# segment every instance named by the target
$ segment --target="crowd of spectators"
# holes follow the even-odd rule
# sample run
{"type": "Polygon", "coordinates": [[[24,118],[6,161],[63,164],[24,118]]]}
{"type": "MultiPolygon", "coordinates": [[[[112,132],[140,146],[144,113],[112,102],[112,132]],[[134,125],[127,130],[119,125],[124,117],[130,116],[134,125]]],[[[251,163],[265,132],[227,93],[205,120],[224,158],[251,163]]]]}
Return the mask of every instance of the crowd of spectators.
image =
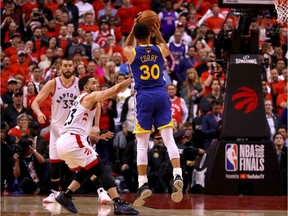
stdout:
{"type": "MultiPolygon", "coordinates": [[[[73,59],[76,76],[80,77],[86,74],[92,75],[98,78],[102,91],[122,81],[132,75],[123,53],[123,42],[131,30],[136,16],[139,12],[149,9],[156,11],[161,22],[160,30],[171,51],[171,55],[166,60],[164,72],[167,84],[167,91],[170,97],[173,111],[175,139],[180,153],[185,175],[185,191],[189,191],[189,184],[192,176],[193,162],[198,155],[202,155],[209,146],[212,139],[217,138],[217,122],[221,120],[224,102],[223,87],[225,83],[226,68],[214,59],[224,57],[215,52],[214,41],[217,35],[228,32],[237,27],[238,15],[229,13],[229,9],[218,8],[217,0],[71,0],[2,0],[0,5],[1,13],[1,47],[0,51],[1,67],[1,181],[8,180],[10,191],[15,190],[14,186],[18,176],[12,171],[19,156],[32,153],[34,149],[42,156],[34,155],[30,162],[46,167],[49,162],[49,124],[51,100],[47,98],[41,105],[41,110],[46,116],[45,124],[37,124],[37,117],[31,109],[31,104],[45,83],[61,74],[61,61],[65,56],[73,59]],[[31,137],[34,144],[24,152],[17,144],[23,135],[31,137]]],[[[266,117],[271,131],[271,142],[276,134],[281,134],[285,143],[284,148],[288,145],[287,130],[287,38],[288,32],[287,25],[277,25],[275,17],[267,13],[259,15],[250,25],[249,29],[259,29],[259,56],[263,70],[262,77],[263,96],[265,100],[266,117]]],[[[123,192],[136,192],[137,186],[135,139],[133,132],[134,108],[133,91],[129,89],[102,103],[102,112],[99,129],[114,132],[116,140],[102,140],[95,148],[105,163],[111,167],[113,176],[124,176],[124,180],[118,188],[123,192]]],[[[149,183],[154,183],[153,192],[170,192],[169,183],[172,177],[166,174],[171,173],[166,150],[160,135],[155,131],[151,136],[149,155],[149,183]]],[[[43,176],[49,176],[46,172],[39,173],[35,180],[31,176],[31,166],[24,161],[21,166],[27,168],[27,176],[32,179],[33,192],[44,193],[43,186],[49,184],[43,176]]]]}

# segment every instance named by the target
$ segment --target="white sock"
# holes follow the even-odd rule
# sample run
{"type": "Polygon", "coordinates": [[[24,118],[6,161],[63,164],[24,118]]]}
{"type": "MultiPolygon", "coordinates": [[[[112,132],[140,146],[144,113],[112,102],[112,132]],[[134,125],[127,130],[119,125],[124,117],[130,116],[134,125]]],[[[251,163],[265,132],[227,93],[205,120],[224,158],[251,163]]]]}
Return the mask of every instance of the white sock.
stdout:
{"type": "Polygon", "coordinates": [[[173,174],[174,180],[177,175],[179,175],[182,179],[182,169],[179,167],[175,168],[173,168],[173,174]]]}
{"type": "Polygon", "coordinates": [[[138,181],[139,187],[138,185],[139,188],[144,185],[144,184],[148,182],[148,180],[147,175],[139,175],[138,177],[138,181]]]}

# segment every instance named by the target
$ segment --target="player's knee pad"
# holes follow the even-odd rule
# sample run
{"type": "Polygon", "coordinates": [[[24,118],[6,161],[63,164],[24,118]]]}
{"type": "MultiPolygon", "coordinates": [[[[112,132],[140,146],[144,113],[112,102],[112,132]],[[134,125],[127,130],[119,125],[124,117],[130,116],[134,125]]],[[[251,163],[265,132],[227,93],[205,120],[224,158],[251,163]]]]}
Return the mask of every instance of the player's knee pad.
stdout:
{"type": "Polygon", "coordinates": [[[53,180],[57,180],[61,178],[61,165],[62,161],[61,163],[51,163],[50,165],[51,169],[51,173],[50,176],[51,174],[51,179],[53,180]]]}
{"type": "Polygon", "coordinates": [[[147,133],[143,134],[136,134],[137,142],[137,165],[146,165],[148,164],[147,151],[148,147],[149,139],[150,134],[149,133],[145,134],[147,133]]]}
{"type": "Polygon", "coordinates": [[[83,168],[81,168],[76,174],[74,180],[75,180],[81,185],[82,185],[88,180],[89,180],[92,175],[91,172],[88,171],[83,168]]]}
{"type": "Polygon", "coordinates": [[[113,177],[109,175],[109,171],[105,169],[105,167],[102,163],[101,161],[94,166],[89,169],[89,170],[92,174],[96,175],[97,179],[101,179],[100,180],[104,189],[107,190],[111,188],[112,187],[116,187],[116,185],[113,181],[112,178],[113,177]]]}
{"type": "Polygon", "coordinates": [[[170,160],[176,158],[180,158],[179,151],[176,145],[173,135],[173,129],[171,128],[164,128],[160,130],[161,136],[167,149],[170,160]]]}

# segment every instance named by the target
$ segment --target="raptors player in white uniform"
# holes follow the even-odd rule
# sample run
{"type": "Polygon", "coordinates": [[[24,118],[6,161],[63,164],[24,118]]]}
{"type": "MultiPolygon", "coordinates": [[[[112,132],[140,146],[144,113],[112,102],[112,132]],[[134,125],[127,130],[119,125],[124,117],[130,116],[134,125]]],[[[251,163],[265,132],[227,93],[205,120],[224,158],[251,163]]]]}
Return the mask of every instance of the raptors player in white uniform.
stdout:
{"type": "Polygon", "coordinates": [[[56,201],[69,211],[76,214],[78,211],[75,207],[72,201],[72,194],[88,180],[97,176],[101,181],[105,190],[107,190],[110,196],[114,201],[114,213],[117,215],[123,214],[128,215],[137,215],[138,211],[126,205],[119,197],[115,184],[112,180],[112,177],[107,174],[104,169],[104,166],[97,154],[89,144],[87,138],[90,134],[91,129],[96,110],[101,108],[100,102],[112,97],[118,93],[126,89],[131,83],[131,78],[116,85],[109,89],[102,91],[97,91],[97,80],[91,76],[84,76],[79,81],[79,89],[83,92],[80,97],[76,100],[70,110],[69,115],[62,130],[60,132],[60,137],[57,141],[57,150],[60,158],[64,160],[71,170],[76,171],[75,178],[68,187],[67,191],[63,191],[56,197],[56,201]]]}
{"type": "Polygon", "coordinates": [[[69,113],[70,108],[73,104],[74,100],[81,94],[78,87],[78,78],[74,76],[74,70],[73,61],[70,59],[63,59],[61,66],[62,75],[51,80],[46,83],[37,96],[33,102],[31,107],[38,117],[38,121],[40,124],[44,124],[46,119],[45,115],[41,111],[39,105],[43,101],[50,95],[52,100],[51,109],[50,139],[49,144],[49,152],[51,168],[51,179],[53,192],[47,198],[43,199],[43,202],[55,202],[56,192],[54,192],[60,190],[58,189],[61,176],[60,166],[63,162],[58,155],[56,147],[56,140],[60,137],[59,132],[62,127],[63,127],[69,113]]]}
{"type": "MultiPolygon", "coordinates": [[[[61,66],[62,76],[56,78],[46,83],[33,102],[32,107],[33,111],[37,114],[39,123],[43,124],[46,119],[45,115],[41,111],[39,105],[45,99],[50,95],[52,100],[51,113],[50,136],[49,152],[51,168],[51,172],[52,192],[49,196],[43,199],[43,202],[50,203],[55,202],[55,198],[58,194],[60,179],[62,175],[61,170],[61,164],[64,161],[59,158],[56,147],[56,141],[60,136],[59,132],[64,125],[69,113],[70,108],[73,104],[74,100],[80,95],[80,91],[78,85],[79,79],[74,76],[74,70],[73,61],[70,59],[63,59],[61,66]]],[[[99,201],[103,204],[111,201],[106,191],[99,187],[98,193],[99,201]]],[[[99,123],[98,128],[96,127],[99,131],[99,123]]]]}

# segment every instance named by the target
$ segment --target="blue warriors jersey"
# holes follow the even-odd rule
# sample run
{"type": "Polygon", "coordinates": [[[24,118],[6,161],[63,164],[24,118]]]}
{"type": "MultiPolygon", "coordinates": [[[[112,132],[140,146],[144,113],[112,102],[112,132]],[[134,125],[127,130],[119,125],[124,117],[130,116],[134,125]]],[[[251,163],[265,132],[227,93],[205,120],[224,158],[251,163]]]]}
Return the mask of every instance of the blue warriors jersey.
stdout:
{"type": "Polygon", "coordinates": [[[146,89],[156,88],[159,87],[163,87],[165,86],[165,82],[163,76],[164,63],[164,59],[162,55],[162,52],[160,47],[156,45],[146,45],[144,46],[139,46],[135,47],[135,51],[136,55],[134,60],[130,66],[133,74],[133,77],[135,84],[134,88],[137,90],[146,89]]]}
{"type": "Polygon", "coordinates": [[[130,66],[133,74],[134,83],[134,87],[136,91],[135,98],[135,109],[136,119],[134,133],[143,133],[151,131],[153,123],[158,129],[173,126],[171,119],[171,103],[168,95],[165,89],[165,83],[163,76],[164,63],[164,59],[162,55],[162,51],[160,47],[156,45],[147,45],[143,46],[137,46],[135,49],[135,58],[130,66]]]}

